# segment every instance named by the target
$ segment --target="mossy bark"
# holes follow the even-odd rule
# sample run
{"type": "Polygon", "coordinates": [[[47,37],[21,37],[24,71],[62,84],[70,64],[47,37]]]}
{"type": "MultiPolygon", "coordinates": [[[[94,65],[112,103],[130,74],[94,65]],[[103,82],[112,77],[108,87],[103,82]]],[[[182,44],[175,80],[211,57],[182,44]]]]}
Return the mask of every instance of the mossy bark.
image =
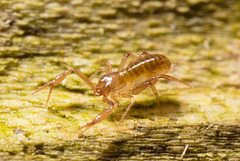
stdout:
{"type": "MultiPolygon", "coordinates": [[[[143,1],[138,0],[132,1],[122,0],[116,1],[112,0],[108,1],[98,0],[91,1],[77,0],[51,0],[47,1],[39,0],[0,0],[0,7],[0,154],[0,158],[4,160],[44,160],[48,159],[57,160],[172,160],[180,159],[187,160],[240,160],[240,100],[240,22],[240,2],[235,0],[223,1],[225,0],[143,1]],[[153,53],[162,53],[170,59],[173,65],[169,74],[190,83],[193,88],[189,88],[177,83],[163,80],[156,84],[160,97],[160,108],[150,88],[135,97],[135,103],[121,125],[116,124],[120,119],[130,100],[120,99],[120,105],[109,118],[90,129],[79,138],[75,137],[77,129],[89,122],[108,105],[102,102],[101,98],[93,96],[93,91],[78,77],[74,74],[69,75],[62,84],[54,87],[52,96],[47,107],[43,106],[47,98],[48,90],[44,90],[32,96],[31,92],[53,79],[57,75],[67,69],[74,67],[79,68],[87,77],[95,72],[101,62],[108,61],[117,69],[121,59],[126,52],[135,54],[143,50],[153,53]],[[185,148],[186,153],[182,155],[185,148]]],[[[97,84],[100,75],[92,80],[97,84]]]]}

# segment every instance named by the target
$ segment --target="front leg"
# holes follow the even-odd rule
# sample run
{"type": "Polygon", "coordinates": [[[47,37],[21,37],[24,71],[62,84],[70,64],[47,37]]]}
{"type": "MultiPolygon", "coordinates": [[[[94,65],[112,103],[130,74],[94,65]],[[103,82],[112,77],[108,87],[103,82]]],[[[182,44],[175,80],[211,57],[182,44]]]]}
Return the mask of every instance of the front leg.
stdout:
{"type": "Polygon", "coordinates": [[[114,98],[115,103],[114,103],[107,98],[108,97],[103,97],[102,101],[107,103],[111,106],[107,109],[106,109],[100,113],[89,123],[79,128],[77,131],[79,131],[83,129],[84,129],[84,130],[80,132],[77,136],[78,137],[80,137],[83,133],[96,124],[104,120],[112,113],[115,108],[117,108],[117,107],[119,103],[117,99],[116,100],[115,96],[112,96],[113,100],[114,98]]]}
{"type": "Polygon", "coordinates": [[[66,77],[67,76],[72,72],[74,72],[89,85],[93,90],[95,89],[95,85],[79,70],[75,68],[70,68],[72,69],[69,69],[55,77],[55,79],[41,87],[32,93],[33,94],[34,94],[44,89],[49,86],[50,86],[50,89],[48,97],[46,102],[45,105],[46,106],[50,98],[52,91],[53,87],[56,85],[60,84],[66,77]]]}
{"type": "Polygon", "coordinates": [[[112,65],[108,62],[101,63],[100,61],[100,65],[101,64],[109,66],[107,68],[105,67],[99,67],[88,79],[90,80],[94,77],[100,72],[106,72],[107,74],[111,72],[112,72],[112,65]]]}

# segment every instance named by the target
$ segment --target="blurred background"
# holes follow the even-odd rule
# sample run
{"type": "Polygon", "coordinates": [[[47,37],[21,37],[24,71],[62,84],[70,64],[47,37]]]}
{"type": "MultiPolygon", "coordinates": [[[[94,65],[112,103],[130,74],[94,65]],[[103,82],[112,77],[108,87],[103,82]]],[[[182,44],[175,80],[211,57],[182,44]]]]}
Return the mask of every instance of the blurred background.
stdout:
{"type": "MultiPolygon", "coordinates": [[[[40,159],[65,160],[167,160],[173,159],[194,160],[240,160],[240,111],[240,7],[240,0],[234,0],[134,0],[130,1],[124,0],[30,0],[0,0],[0,7],[0,157],[4,160],[40,159]],[[140,51],[147,51],[151,53],[161,53],[167,56],[172,62],[172,67],[169,74],[190,83],[193,88],[189,88],[175,82],[163,80],[156,84],[159,93],[160,103],[160,108],[150,88],[136,96],[135,103],[120,127],[115,126],[129,103],[128,99],[120,99],[120,105],[109,118],[93,127],[80,138],[74,137],[77,128],[89,122],[108,105],[102,102],[100,98],[93,96],[93,91],[86,85],[80,85],[84,82],[74,74],[68,76],[62,84],[54,87],[52,96],[47,107],[43,107],[48,95],[48,89],[31,96],[31,92],[48,82],[67,69],[75,67],[81,70],[86,76],[90,76],[101,66],[101,62],[110,62],[116,69],[124,54],[129,52],[135,55],[140,51]]],[[[92,80],[96,84],[101,75],[92,80]]]]}

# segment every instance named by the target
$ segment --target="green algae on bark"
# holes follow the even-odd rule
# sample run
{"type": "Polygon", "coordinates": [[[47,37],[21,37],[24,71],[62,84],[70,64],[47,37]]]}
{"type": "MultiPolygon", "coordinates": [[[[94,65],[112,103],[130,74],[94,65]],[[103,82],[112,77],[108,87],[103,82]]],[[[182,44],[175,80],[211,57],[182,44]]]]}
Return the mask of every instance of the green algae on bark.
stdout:
{"type": "MultiPolygon", "coordinates": [[[[240,13],[239,2],[234,0],[226,1],[221,0],[145,1],[136,0],[132,1],[111,1],[96,0],[92,1],[76,0],[41,1],[37,0],[30,1],[24,0],[1,0],[0,5],[0,148],[0,157],[4,160],[43,160],[47,159],[60,160],[168,160],[180,159],[185,146],[189,145],[183,160],[240,160],[239,132],[240,84],[240,55],[239,25],[240,13]],[[169,74],[188,82],[194,87],[190,89],[175,82],[163,80],[156,84],[160,97],[160,108],[149,88],[135,97],[135,103],[123,122],[120,126],[116,125],[129,103],[127,99],[120,99],[120,105],[109,118],[90,129],[81,138],[76,138],[76,129],[90,121],[108,105],[102,102],[100,98],[93,96],[93,91],[74,74],[69,75],[64,82],[55,87],[48,107],[43,106],[47,98],[48,90],[44,90],[32,96],[31,92],[40,86],[52,80],[57,75],[67,69],[74,67],[78,68],[88,77],[98,69],[100,62],[109,61],[116,69],[123,55],[128,52],[135,54],[142,50],[162,53],[170,59],[173,65],[169,74]]],[[[92,80],[97,84],[100,75],[92,80]]]]}

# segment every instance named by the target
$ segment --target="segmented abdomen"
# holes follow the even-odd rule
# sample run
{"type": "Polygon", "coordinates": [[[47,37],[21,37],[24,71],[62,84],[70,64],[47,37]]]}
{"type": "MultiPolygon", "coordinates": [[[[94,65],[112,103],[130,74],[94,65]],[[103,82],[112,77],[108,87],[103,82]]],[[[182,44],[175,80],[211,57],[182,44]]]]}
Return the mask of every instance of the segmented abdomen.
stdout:
{"type": "Polygon", "coordinates": [[[123,82],[142,82],[152,77],[160,74],[164,74],[168,72],[171,66],[171,64],[168,58],[163,55],[155,54],[151,54],[138,59],[121,72],[119,73],[120,75],[120,81],[123,82]]]}

